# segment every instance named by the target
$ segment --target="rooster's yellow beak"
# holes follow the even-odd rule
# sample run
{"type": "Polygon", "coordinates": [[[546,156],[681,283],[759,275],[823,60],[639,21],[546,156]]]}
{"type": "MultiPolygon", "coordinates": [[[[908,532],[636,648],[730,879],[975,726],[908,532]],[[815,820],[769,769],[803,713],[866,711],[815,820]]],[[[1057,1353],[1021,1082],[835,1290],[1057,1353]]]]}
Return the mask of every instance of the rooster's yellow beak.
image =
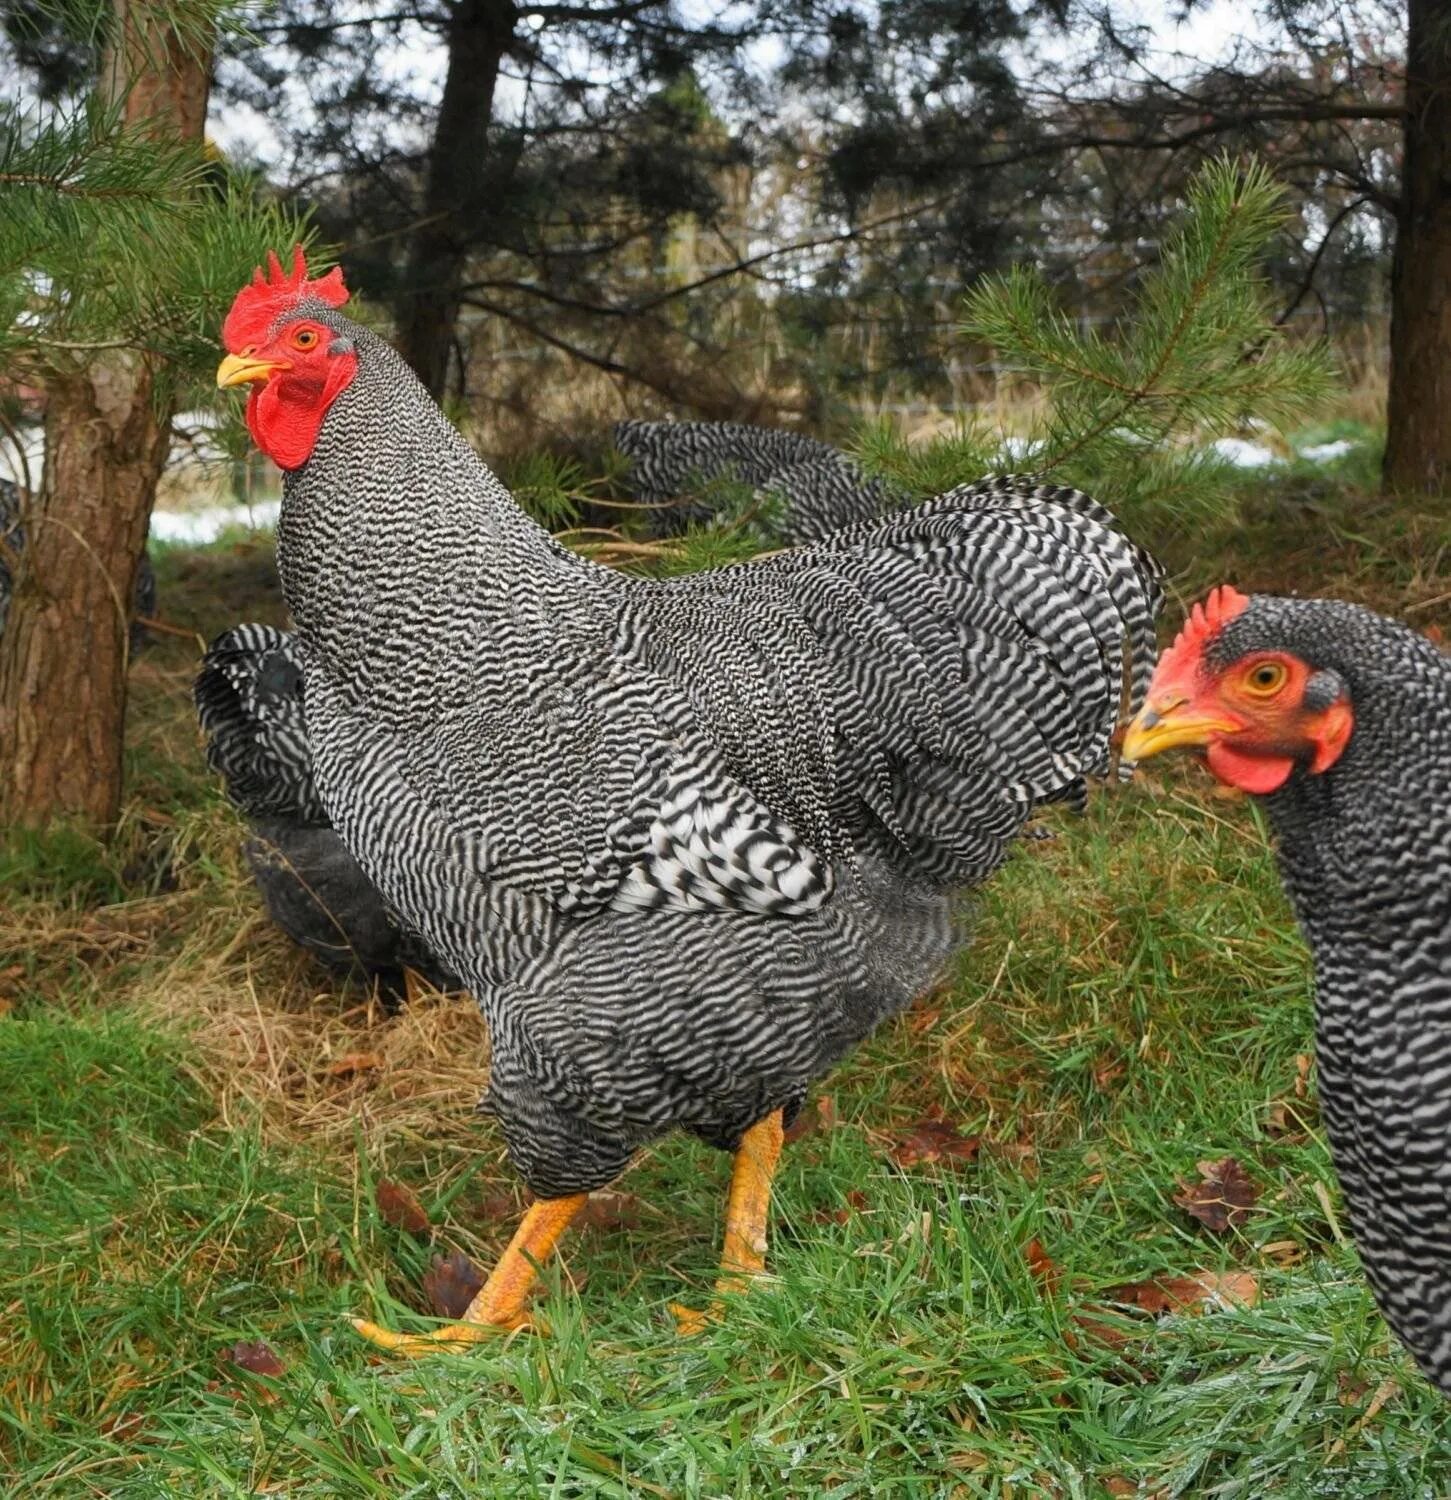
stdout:
{"type": "Polygon", "coordinates": [[[217,387],[224,388],[255,382],[267,382],[276,371],[289,367],[283,362],[260,360],[248,355],[227,355],[219,365],[217,373],[217,387]]]}
{"type": "Polygon", "coordinates": [[[1190,701],[1179,694],[1164,694],[1152,699],[1145,704],[1126,730],[1121,752],[1123,760],[1136,762],[1176,747],[1206,745],[1216,734],[1237,732],[1244,727],[1226,718],[1193,711],[1190,701]]]}

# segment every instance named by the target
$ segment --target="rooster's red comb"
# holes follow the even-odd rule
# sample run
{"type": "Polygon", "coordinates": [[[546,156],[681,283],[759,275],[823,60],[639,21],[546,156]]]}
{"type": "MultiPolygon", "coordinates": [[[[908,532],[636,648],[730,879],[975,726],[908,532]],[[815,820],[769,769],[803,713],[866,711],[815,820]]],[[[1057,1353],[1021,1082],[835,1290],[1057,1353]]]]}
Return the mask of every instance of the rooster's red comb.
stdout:
{"type": "Polygon", "coordinates": [[[1243,612],[1249,603],[1249,598],[1230,585],[1222,584],[1213,589],[1203,602],[1194,605],[1172,645],[1160,656],[1155,681],[1169,681],[1193,674],[1206,644],[1231,620],[1243,612]]]}
{"type": "Polygon", "coordinates": [[[343,282],[341,269],[336,267],[319,279],[309,280],[302,246],[294,245],[292,271],[285,272],[276,251],[269,251],[266,276],[260,267],[255,270],[252,280],[238,293],[223,326],[223,343],[232,354],[262,342],[277,317],[304,300],[317,299],[332,307],[341,307],[350,296],[343,282]]]}

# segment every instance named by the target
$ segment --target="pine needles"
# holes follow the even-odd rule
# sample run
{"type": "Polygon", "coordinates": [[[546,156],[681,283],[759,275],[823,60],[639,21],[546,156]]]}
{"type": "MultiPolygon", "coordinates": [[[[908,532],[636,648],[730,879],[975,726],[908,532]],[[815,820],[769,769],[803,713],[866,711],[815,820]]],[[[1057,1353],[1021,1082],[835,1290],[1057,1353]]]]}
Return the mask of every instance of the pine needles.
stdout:
{"type": "Polygon", "coordinates": [[[216,355],[216,329],[228,302],[267,250],[309,239],[308,225],[293,209],[265,198],[251,181],[214,160],[198,145],[162,139],[123,123],[118,112],[92,104],[71,112],[12,104],[0,106],[0,360],[11,373],[37,382],[90,361],[106,349],[134,349],[159,358],[171,378],[195,384],[186,394],[200,398],[216,355]]]}
{"type": "Polygon", "coordinates": [[[1333,389],[1334,371],[1325,347],[1289,341],[1275,322],[1258,267],[1282,220],[1281,191],[1265,166],[1222,159],[1208,165],[1191,186],[1181,220],[1165,243],[1158,263],[1142,275],[1130,309],[1109,335],[1081,327],[1058,306],[1053,290],[1035,269],[1020,268],[980,283],[966,297],[963,334],[993,346],[1014,377],[1037,388],[1042,397],[1028,432],[1010,439],[984,420],[970,421],[950,436],[913,449],[887,426],[867,430],[857,444],[862,462],[920,494],[937,493],[995,470],[1024,468],[1095,491],[1126,515],[1144,507],[1185,520],[1223,501],[1223,464],[1204,447],[1215,437],[1304,418],[1333,389]]]}

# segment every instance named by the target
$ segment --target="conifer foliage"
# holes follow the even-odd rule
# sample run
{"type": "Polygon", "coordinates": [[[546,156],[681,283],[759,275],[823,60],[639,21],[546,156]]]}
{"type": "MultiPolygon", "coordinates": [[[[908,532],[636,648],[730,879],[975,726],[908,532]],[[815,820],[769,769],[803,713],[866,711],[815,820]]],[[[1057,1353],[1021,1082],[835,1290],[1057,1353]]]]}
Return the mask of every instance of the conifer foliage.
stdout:
{"type": "Polygon", "coordinates": [[[952,435],[914,447],[888,426],[871,427],[858,439],[861,460],[918,494],[934,494],[998,469],[1028,469],[1101,495],[1123,515],[1143,507],[1187,519],[1224,499],[1224,473],[1213,439],[1278,426],[1309,414],[1334,386],[1333,366],[1324,346],[1291,339],[1277,326],[1259,267],[1281,219],[1282,193],[1264,166],[1222,158],[1206,166],[1192,183],[1181,219],[1154,266],[1141,277],[1128,313],[1107,333],[1079,326],[1058,305],[1053,290],[1036,270],[1022,267],[981,281],[966,297],[963,335],[993,345],[1010,376],[1037,390],[1027,430],[1009,435],[987,416],[968,420],[952,435]]]}
{"type": "MultiPolygon", "coordinates": [[[[30,13],[36,27],[67,36],[93,86],[78,106],[21,100],[0,105],[0,356],[11,402],[38,390],[46,427],[43,476],[17,460],[34,487],[23,504],[24,554],[7,558],[14,591],[0,650],[0,824],[74,817],[104,827],[119,811],[127,656],[125,615],[176,408],[210,400],[216,326],[232,294],[269,247],[306,238],[304,223],[225,168],[206,148],[203,134],[212,42],[231,12],[216,0],[37,0],[30,13]]],[[[0,433],[19,449],[14,406],[0,421],[0,433]]]]}

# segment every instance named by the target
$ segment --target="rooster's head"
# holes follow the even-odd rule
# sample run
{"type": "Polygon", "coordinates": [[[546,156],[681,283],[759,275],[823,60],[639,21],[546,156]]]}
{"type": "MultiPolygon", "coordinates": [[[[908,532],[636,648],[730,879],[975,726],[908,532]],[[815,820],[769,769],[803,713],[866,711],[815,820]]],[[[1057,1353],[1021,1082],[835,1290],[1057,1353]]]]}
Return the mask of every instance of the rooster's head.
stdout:
{"type": "Polygon", "coordinates": [[[1204,603],[1195,606],[1174,643],[1160,659],[1143,707],[1128,729],[1122,751],[1127,760],[1140,760],[1174,747],[1187,746],[1201,751],[1210,770],[1223,782],[1255,794],[1268,794],[1283,786],[1298,765],[1317,775],[1340,759],[1355,723],[1345,681],[1333,670],[1317,667],[1277,642],[1272,622],[1258,620],[1254,601],[1226,585],[1213,590],[1204,603]]]}
{"type": "Polygon", "coordinates": [[[294,247],[292,271],[285,273],[276,254],[269,251],[267,274],[258,268],[251,282],[238,293],[223,326],[223,342],[228,352],[217,372],[218,387],[252,384],[246,414],[249,428],[260,447],[284,470],[299,469],[309,458],[330,405],[356,376],[358,361],[353,340],[325,322],[328,311],[344,304],[349,297],[339,268],[310,281],[301,246],[294,247]]]}

